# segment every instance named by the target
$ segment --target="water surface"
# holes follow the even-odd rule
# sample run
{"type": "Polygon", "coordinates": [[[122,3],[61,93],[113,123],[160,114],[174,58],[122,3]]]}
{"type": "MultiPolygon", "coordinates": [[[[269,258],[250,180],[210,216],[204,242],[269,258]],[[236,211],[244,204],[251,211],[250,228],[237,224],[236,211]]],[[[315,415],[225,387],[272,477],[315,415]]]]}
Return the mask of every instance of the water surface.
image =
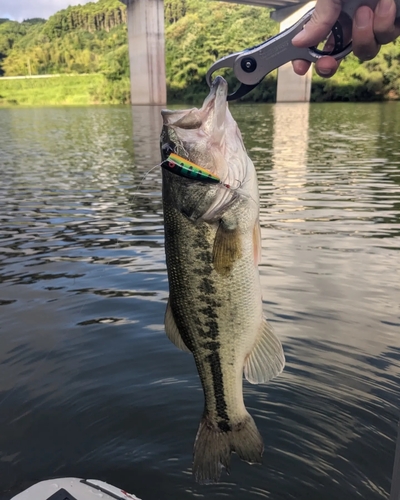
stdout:
{"type": "Polygon", "coordinates": [[[163,243],[160,169],[143,176],[158,162],[159,109],[119,107],[0,109],[0,499],[6,499],[35,482],[52,477],[72,476],[102,479],[133,492],[144,500],[207,498],[295,500],[384,499],[389,493],[399,412],[400,338],[399,285],[400,207],[400,103],[381,104],[255,105],[232,107],[259,175],[263,253],[260,268],[265,312],[283,343],[288,363],[282,376],[265,386],[252,386],[245,382],[245,399],[267,445],[262,466],[250,466],[233,457],[231,473],[218,486],[196,486],[191,475],[192,449],[204,399],[192,357],[175,349],[163,333],[163,318],[168,292],[163,243]]]}

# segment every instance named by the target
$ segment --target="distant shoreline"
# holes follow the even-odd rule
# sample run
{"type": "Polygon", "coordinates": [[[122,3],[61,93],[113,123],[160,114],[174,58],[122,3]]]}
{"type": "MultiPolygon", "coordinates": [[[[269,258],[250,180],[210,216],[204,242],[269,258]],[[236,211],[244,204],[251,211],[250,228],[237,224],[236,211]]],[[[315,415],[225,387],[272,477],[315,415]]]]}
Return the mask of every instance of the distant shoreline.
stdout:
{"type": "MultiPolygon", "coordinates": [[[[128,77],[111,81],[104,75],[100,73],[84,73],[80,74],[58,74],[0,77],[0,107],[68,105],[83,105],[130,104],[130,82],[128,77]]],[[[325,82],[320,82],[318,76],[313,82],[311,102],[361,102],[394,101],[398,100],[397,94],[384,96],[378,95],[362,99],[362,86],[350,89],[347,85],[341,99],[341,86],[331,81],[328,93],[325,82]]],[[[195,88],[182,89],[178,92],[168,89],[168,103],[173,104],[185,103],[190,105],[200,104],[204,96],[204,89],[199,86],[195,88]]],[[[248,95],[246,103],[275,103],[275,93],[276,81],[272,80],[261,83],[260,87],[248,95]]]]}
{"type": "Polygon", "coordinates": [[[79,105],[114,104],[119,103],[110,99],[105,99],[102,93],[107,84],[107,81],[103,74],[96,73],[96,74],[67,75],[63,74],[57,75],[39,75],[12,77],[4,77],[0,78],[0,107],[27,106],[66,105],[79,105]]]}
{"type": "Polygon", "coordinates": [[[28,79],[49,78],[54,78],[67,76],[72,77],[74,77],[93,76],[93,74],[86,73],[84,74],[55,74],[35,75],[13,76],[6,76],[0,77],[0,82],[3,80],[19,80],[28,79]]]}

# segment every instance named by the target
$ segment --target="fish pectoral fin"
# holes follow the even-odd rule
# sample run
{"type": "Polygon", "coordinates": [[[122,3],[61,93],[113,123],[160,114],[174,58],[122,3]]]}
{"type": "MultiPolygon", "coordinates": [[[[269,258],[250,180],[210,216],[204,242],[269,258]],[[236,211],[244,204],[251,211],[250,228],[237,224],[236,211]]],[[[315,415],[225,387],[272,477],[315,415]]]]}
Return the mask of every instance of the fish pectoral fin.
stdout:
{"type": "Polygon", "coordinates": [[[176,324],[171,307],[169,300],[168,303],[165,315],[165,328],[167,336],[172,343],[177,347],[183,351],[191,352],[186,345],[183,340],[176,324]]]}
{"type": "Polygon", "coordinates": [[[277,338],[268,322],[264,318],[261,329],[260,334],[252,351],[245,362],[244,371],[244,376],[250,383],[255,384],[265,383],[277,376],[281,373],[285,365],[285,358],[282,346],[280,340],[277,338]]]}
{"type": "Polygon", "coordinates": [[[215,270],[222,276],[228,276],[232,270],[234,263],[242,257],[241,238],[238,226],[231,229],[221,220],[215,237],[213,249],[213,262],[215,270]]]}

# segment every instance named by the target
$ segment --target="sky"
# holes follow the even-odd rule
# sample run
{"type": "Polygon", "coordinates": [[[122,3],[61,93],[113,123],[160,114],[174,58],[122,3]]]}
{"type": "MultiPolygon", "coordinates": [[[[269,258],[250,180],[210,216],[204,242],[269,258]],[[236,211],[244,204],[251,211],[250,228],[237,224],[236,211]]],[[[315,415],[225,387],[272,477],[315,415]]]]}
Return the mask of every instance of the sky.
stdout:
{"type": "Polygon", "coordinates": [[[0,18],[6,18],[19,21],[29,18],[41,17],[46,19],[54,13],[71,5],[75,5],[88,3],[90,1],[97,1],[95,0],[0,0],[0,18]]]}

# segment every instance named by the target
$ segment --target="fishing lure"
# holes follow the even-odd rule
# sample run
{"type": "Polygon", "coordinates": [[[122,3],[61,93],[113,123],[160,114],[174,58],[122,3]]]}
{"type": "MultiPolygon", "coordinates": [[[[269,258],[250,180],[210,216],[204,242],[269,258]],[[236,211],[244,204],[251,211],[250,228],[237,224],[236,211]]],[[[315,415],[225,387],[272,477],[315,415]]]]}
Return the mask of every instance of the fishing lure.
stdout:
{"type": "MultiPolygon", "coordinates": [[[[170,153],[169,157],[161,165],[162,167],[178,175],[183,177],[208,183],[221,183],[221,179],[213,174],[208,170],[201,167],[180,156],[175,153],[170,153]]],[[[224,184],[224,186],[229,188],[229,185],[224,184]]]]}

